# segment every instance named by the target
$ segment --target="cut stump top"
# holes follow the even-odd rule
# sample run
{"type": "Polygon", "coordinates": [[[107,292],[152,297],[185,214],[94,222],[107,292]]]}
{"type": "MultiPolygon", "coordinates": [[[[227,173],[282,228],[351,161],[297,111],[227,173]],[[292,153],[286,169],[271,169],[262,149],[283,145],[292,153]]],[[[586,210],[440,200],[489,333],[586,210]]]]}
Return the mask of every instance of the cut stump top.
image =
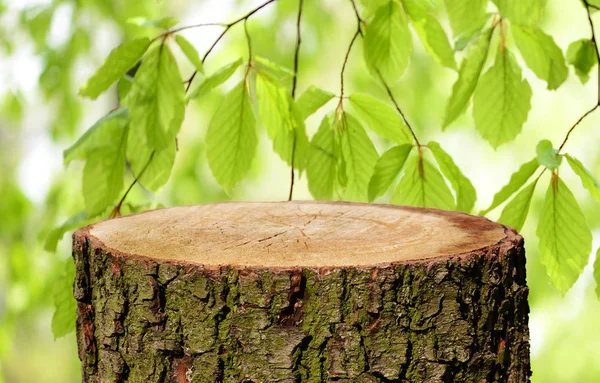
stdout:
{"type": "Polygon", "coordinates": [[[223,266],[250,268],[285,268],[364,267],[386,264],[402,263],[431,258],[453,256],[487,248],[515,235],[513,230],[484,218],[453,212],[386,205],[309,201],[303,202],[235,202],[167,208],[100,222],[82,229],[74,235],[88,237],[96,245],[121,256],[141,256],[159,261],[199,264],[211,269],[223,266]]]}

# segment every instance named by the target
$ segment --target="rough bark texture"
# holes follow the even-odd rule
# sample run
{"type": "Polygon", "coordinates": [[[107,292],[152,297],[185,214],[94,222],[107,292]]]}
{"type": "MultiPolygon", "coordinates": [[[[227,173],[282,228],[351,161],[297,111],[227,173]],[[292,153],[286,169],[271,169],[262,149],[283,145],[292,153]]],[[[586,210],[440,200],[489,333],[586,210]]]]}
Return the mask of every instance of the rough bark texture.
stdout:
{"type": "Polygon", "coordinates": [[[75,233],[73,251],[76,267],[74,294],[78,302],[77,337],[84,382],[290,382],[528,382],[530,377],[527,290],[525,278],[525,259],[522,238],[507,228],[505,240],[486,248],[464,254],[390,265],[363,267],[259,269],[230,267],[208,268],[201,265],[130,256],[105,248],[85,230],[75,233]]]}

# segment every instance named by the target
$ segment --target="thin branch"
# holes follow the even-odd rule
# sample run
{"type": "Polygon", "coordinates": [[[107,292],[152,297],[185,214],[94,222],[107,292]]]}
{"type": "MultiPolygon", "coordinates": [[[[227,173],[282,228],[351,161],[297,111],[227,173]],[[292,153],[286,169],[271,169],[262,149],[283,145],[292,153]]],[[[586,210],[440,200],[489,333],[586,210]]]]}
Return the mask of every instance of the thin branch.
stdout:
{"type": "Polygon", "coordinates": [[[251,64],[252,60],[252,48],[251,37],[248,30],[247,23],[247,18],[244,22],[244,28],[245,36],[247,41],[248,51],[248,63],[251,64]]]}
{"type": "MultiPolygon", "coordinates": [[[[294,72],[291,93],[292,103],[295,98],[296,89],[297,85],[298,69],[299,65],[299,54],[301,42],[301,21],[303,4],[303,0],[299,0],[299,6],[296,26],[297,28],[296,42],[294,54],[294,72]]],[[[290,161],[291,163],[290,184],[290,188],[288,197],[288,201],[291,201],[293,197],[294,182],[295,180],[294,162],[296,149],[296,131],[294,128],[293,133],[293,141],[291,157],[290,161]]]]}
{"type": "Polygon", "coordinates": [[[380,79],[396,109],[401,116],[404,122],[409,129],[415,141],[416,145],[420,147],[421,145],[416,135],[414,130],[396,101],[391,89],[385,81],[382,76],[380,72],[378,70],[378,74],[380,79]]]}
{"type": "MultiPolygon", "coordinates": [[[[397,102],[390,87],[388,85],[379,71],[377,71],[379,79],[385,88],[388,94],[396,109],[401,116],[404,122],[409,129],[415,141],[416,144],[420,149],[421,145],[416,135],[414,130],[397,102]]],[[[356,4],[355,0],[350,0],[357,20],[358,26],[358,34],[363,35],[361,28],[361,24],[365,21],[361,17],[356,4]]],[[[341,96],[343,97],[343,82],[342,85],[342,92],[341,96]]]]}
{"type": "Polygon", "coordinates": [[[200,23],[198,24],[184,26],[174,29],[168,31],[169,34],[177,33],[186,30],[200,27],[217,26],[226,27],[229,25],[225,23],[200,23]]]}
{"type": "Polygon", "coordinates": [[[572,131],[589,115],[593,112],[600,107],[600,104],[597,104],[580,117],[577,121],[569,130],[558,150],[560,152],[566,143],[572,131]]]}
{"type": "Polygon", "coordinates": [[[118,203],[111,212],[109,218],[113,218],[121,215],[120,211],[121,207],[128,195],[132,189],[148,168],[154,157],[156,150],[153,150],[148,160],[142,169],[137,177],[134,174],[134,181],[130,185],[118,203]]]}
{"type": "MultiPolygon", "coordinates": [[[[222,25],[226,27],[209,48],[203,57],[202,62],[204,63],[207,58],[219,42],[230,29],[237,24],[248,19],[250,17],[257,12],[268,5],[277,1],[278,0],[269,0],[264,3],[253,9],[244,15],[233,21],[229,23],[222,25]]],[[[184,82],[187,82],[186,93],[189,90],[194,79],[197,74],[197,69],[192,74],[189,79],[184,82]]]]}
{"type": "Polygon", "coordinates": [[[598,68],[598,79],[597,98],[595,106],[590,109],[580,117],[572,127],[568,131],[565,137],[558,150],[560,152],[568,140],[571,133],[585,118],[593,112],[600,107],[600,51],[598,46],[598,42],[595,31],[593,22],[591,17],[591,13],[590,9],[595,7],[589,4],[587,0],[584,0],[588,21],[591,31],[591,42],[593,43],[596,55],[598,68]]]}
{"type": "Polygon", "coordinates": [[[357,30],[353,36],[348,47],[343,63],[341,71],[340,80],[341,87],[340,92],[340,101],[339,105],[341,108],[343,97],[344,99],[344,76],[345,70],[349,57],[350,53],[355,42],[359,35],[362,33],[359,25],[358,29],[357,30]]]}

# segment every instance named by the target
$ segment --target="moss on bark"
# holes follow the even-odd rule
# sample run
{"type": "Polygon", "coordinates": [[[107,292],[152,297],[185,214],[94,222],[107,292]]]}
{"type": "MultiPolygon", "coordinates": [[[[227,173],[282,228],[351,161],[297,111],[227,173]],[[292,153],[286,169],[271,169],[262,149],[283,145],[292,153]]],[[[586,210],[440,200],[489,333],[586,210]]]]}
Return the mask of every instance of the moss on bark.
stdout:
{"type": "Polygon", "coordinates": [[[198,265],[156,261],[148,258],[127,257],[95,245],[94,241],[83,231],[75,234],[73,251],[76,267],[74,294],[78,302],[77,335],[84,382],[290,382],[527,382],[530,375],[528,332],[528,311],[523,240],[512,233],[507,240],[483,250],[457,256],[411,262],[385,267],[257,270],[226,267],[211,271],[198,265]]]}

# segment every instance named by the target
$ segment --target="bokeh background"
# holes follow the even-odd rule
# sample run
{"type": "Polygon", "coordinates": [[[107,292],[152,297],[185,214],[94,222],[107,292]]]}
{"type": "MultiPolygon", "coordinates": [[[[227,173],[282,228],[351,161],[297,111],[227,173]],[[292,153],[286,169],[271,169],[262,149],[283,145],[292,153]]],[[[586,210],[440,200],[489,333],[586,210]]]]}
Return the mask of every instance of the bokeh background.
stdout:
{"type": "MultiPolygon", "coordinates": [[[[143,35],[154,36],[161,31],[127,24],[128,17],[160,18],[169,15],[180,19],[181,25],[231,21],[263,1],[115,0],[0,0],[0,383],[80,382],[79,368],[74,333],[54,340],[51,329],[54,287],[61,279],[70,256],[70,231],[60,240],[55,251],[46,251],[43,246],[50,231],[84,209],[81,189],[82,163],[73,163],[64,168],[61,152],[98,119],[116,106],[117,94],[115,88],[95,101],[77,97],[77,90],[113,47],[128,39],[143,35]]],[[[557,146],[576,119],[597,101],[595,74],[585,86],[580,83],[570,67],[569,79],[556,91],[545,90],[545,84],[525,68],[524,73],[533,88],[532,110],[522,132],[515,141],[494,151],[476,132],[469,111],[444,132],[441,128],[442,116],[456,73],[436,63],[415,39],[411,65],[393,91],[423,143],[435,139],[449,152],[478,190],[477,211],[488,206],[493,196],[521,164],[533,158],[538,140],[548,138],[557,146]]],[[[533,382],[600,382],[600,302],[594,292],[592,266],[594,255],[576,284],[564,297],[550,284],[538,256],[535,229],[546,185],[537,190],[523,234],[526,240],[533,375],[533,382]]],[[[264,133],[248,178],[228,197],[213,179],[207,164],[202,140],[213,112],[237,77],[189,106],[179,138],[179,149],[170,181],[157,195],[135,186],[127,201],[133,203],[160,203],[168,206],[205,203],[223,200],[282,200],[287,198],[290,170],[272,151],[264,133]]],[[[347,46],[356,27],[350,3],[345,0],[305,1],[298,93],[313,83],[339,95],[339,73],[347,46]]],[[[250,19],[249,26],[255,53],[292,68],[297,0],[281,0],[250,19]]],[[[571,42],[591,35],[584,8],[578,0],[548,0],[542,28],[553,37],[564,52],[571,42]]],[[[591,115],[573,133],[565,149],[600,176],[600,114],[591,115]]],[[[347,75],[347,94],[361,91],[387,100],[383,89],[368,75],[359,42],[351,54],[347,75]]],[[[242,24],[231,30],[204,65],[209,73],[222,65],[247,54],[242,24]]],[[[594,234],[594,250],[600,245],[600,206],[590,198],[574,175],[565,166],[561,174],[580,202],[594,234]]],[[[220,27],[187,30],[183,34],[203,53],[220,33],[220,27]]],[[[335,108],[335,99],[307,122],[309,134],[314,133],[322,116],[335,108]]],[[[304,176],[296,184],[295,199],[311,199],[304,176]]],[[[435,0],[440,20],[449,32],[442,0],[435,0]]],[[[180,60],[180,69],[185,79],[193,70],[185,60],[180,60]]],[[[376,141],[380,153],[388,146],[382,141],[376,141]]],[[[490,219],[498,218],[501,208],[489,214],[490,219]]],[[[390,196],[385,196],[376,202],[386,202],[390,196]]]]}

